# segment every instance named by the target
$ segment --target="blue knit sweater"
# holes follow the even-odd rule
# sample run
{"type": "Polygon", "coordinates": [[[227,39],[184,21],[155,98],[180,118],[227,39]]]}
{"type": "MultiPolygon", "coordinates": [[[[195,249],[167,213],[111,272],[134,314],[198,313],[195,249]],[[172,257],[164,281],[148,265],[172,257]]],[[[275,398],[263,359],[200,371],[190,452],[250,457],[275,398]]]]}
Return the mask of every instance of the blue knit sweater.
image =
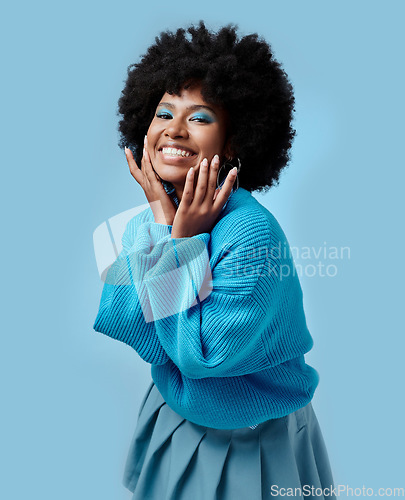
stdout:
{"type": "Polygon", "coordinates": [[[188,238],[171,238],[172,226],[155,223],[150,207],[128,221],[122,240],[123,250],[108,271],[101,297],[99,309],[93,328],[134,348],[143,360],[151,364],[152,379],[168,405],[181,416],[197,424],[220,429],[231,429],[252,426],[270,419],[284,416],[306,405],[312,398],[319,381],[319,373],[305,362],[304,354],[312,348],[313,341],[306,324],[302,291],[287,239],[275,217],[246,190],[241,187],[231,194],[216,221],[211,233],[204,233],[188,238]]]}

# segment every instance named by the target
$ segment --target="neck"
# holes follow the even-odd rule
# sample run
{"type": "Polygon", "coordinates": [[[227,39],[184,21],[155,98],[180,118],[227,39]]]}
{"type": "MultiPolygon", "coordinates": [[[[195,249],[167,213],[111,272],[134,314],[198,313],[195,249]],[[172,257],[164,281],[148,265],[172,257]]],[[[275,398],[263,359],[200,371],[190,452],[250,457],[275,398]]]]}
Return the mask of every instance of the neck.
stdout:
{"type": "Polygon", "coordinates": [[[175,193],[177,198],[180,204],[182,198],[184,186],[174,186],[175,190],[175,193]]]}

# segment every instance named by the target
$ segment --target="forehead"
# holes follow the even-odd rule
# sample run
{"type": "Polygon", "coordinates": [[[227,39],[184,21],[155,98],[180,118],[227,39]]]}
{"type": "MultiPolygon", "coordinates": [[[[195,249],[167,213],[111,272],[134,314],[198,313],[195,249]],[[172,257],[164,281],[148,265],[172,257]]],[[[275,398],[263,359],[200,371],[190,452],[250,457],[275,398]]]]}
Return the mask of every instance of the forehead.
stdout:
{"type": "Polygon", "coordinates": [[[186,88],[183,86],[180,90],[180,94],[178,95],[172,94],[165,92],[161,100],[165,100],[194,101],[203,104],[207,104],[203,98],[201,91],[201,84],[195,84],[191,87],[186,88]]]}

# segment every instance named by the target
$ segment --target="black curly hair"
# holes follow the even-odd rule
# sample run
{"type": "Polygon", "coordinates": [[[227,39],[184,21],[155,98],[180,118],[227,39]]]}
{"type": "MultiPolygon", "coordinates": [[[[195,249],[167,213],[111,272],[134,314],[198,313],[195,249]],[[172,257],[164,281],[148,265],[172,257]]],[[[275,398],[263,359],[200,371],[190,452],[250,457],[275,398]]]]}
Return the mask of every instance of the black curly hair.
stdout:
{"type": "Polygon", "coordinates": [[[230,24],[219,29],[217,33],[209,31],[201,19],[197,27],[180,28],[174,33],[170,31],[161,32],[139,63],[131,64],[127,69],[128,76],[118,102],[118,115],[122,115],[118,128],[120,135],[119,148],[130,147],[139,166],[143,148],[143,140],[155,113],[156,107],[165,92],[178,95],[185,82],[196,80],[202,83],[201,95],[206,102],[223,106],[229,114],[230,129],[228,133],[231,149],[240,160],[242,166],[238,175],[239,185],[249,191],[267,191],[271,186],[279,183],[280,172],[290,161],[289,151],[296,132],[292,127],[294,104],[293,88],[279,62],[275,60],[270,45],[257,34],[250,34],[238,40],[236,31],[239,26],[230,24]]]}

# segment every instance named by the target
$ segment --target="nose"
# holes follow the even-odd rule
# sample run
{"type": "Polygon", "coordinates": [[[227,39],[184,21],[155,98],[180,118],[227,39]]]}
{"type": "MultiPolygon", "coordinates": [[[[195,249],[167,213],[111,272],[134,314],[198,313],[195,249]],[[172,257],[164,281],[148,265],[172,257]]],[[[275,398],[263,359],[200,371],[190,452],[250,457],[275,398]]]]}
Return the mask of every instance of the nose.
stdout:
{"type": "Polygon", "coordinates": [[[174,139],[175,138],[187,138],[188,136],[188,131],[183,119],[180,117],[176,117],[178,118],[173,118],[169,121],[165,130],[165,135],[170,137],[174,139]]]}

